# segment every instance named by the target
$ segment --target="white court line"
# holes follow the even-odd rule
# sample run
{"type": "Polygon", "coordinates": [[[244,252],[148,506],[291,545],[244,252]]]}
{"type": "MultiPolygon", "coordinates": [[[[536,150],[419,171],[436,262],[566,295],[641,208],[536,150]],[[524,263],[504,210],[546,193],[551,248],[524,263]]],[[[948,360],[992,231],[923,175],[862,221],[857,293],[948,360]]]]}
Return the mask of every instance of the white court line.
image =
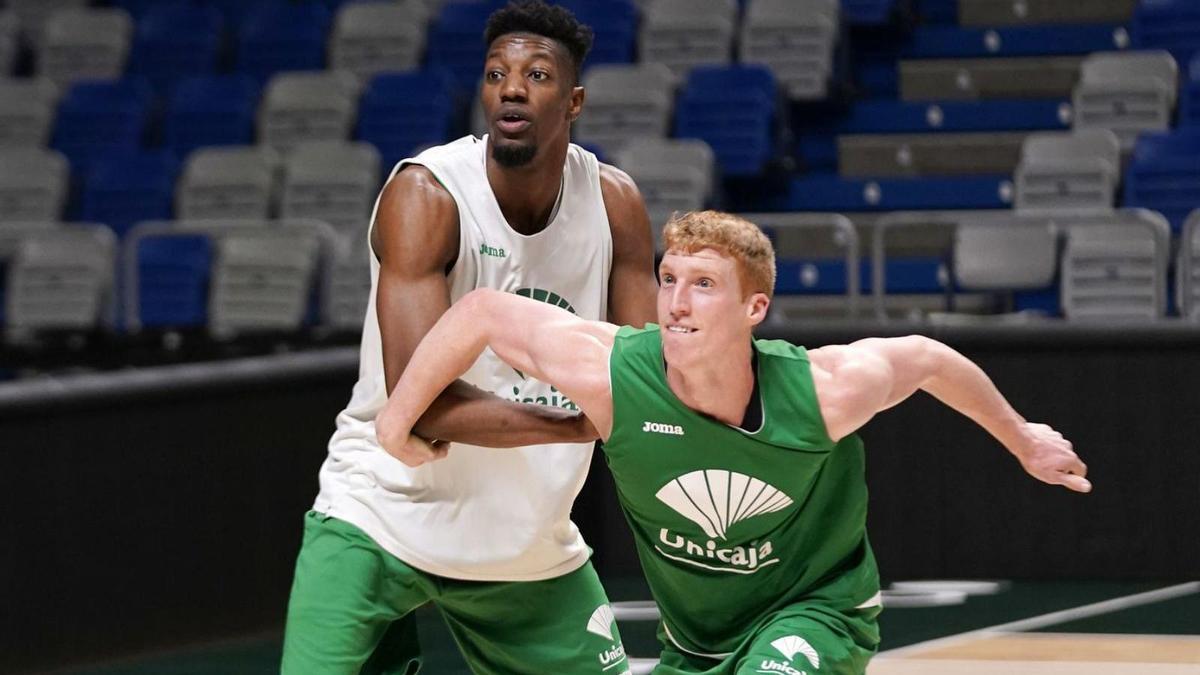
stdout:
{"type": "Polygon", "coordinates": [[[922,642],[881,652],[875,658],[885,658],[902,657],[914,652],[961,643],[1001,633],[1030,631],[1053,625],[1113,612],[1137,606],[1159,602],[1200,592],[1200,580],[1121,597],[984,628],[922,642]]]}

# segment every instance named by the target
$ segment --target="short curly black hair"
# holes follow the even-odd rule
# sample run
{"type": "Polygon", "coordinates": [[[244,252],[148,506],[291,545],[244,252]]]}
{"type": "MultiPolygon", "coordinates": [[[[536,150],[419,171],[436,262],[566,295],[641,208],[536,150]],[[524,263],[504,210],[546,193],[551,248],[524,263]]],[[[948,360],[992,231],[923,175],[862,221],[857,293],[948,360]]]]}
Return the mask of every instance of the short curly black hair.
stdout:
{"type": "Polygon", "coordinates": [[[592,29],[578,21],[572,12],[561,6],[548,4],[542,0],[515,0],[491,15],[486,26],[484,37],[485,44],[490,46],[498,37],[512,33],[529,33],[549,38],[562,44],[570,55],[574,67],[575,83],[579,82],[582,64],[591,48],[594,36],[592,29]]]}

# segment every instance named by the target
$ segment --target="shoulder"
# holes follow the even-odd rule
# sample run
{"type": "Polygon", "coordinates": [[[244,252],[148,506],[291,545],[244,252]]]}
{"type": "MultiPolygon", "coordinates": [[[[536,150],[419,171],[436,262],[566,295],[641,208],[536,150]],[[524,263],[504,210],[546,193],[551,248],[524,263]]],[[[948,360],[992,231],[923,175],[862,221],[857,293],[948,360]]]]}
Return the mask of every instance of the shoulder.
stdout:
{"type": "Polygon", "coordinates": [[[389,179],[380,196],[376,221],[372,226],[371,237],[372,247],[380,260],[408,260],[410,251],[423,250],[424,254],[436,259],[429,261],[439,266],[445,264],[449,256],[457,250],[458,207],[452,196],[428,168],[414,163],[402,167],[389,179]],[[412,246],[415,241],[423,242],[421,247],[412,246]]]}
{"type": "Polygon", "coordinates": [[[599,162],[598,167],[599,180],[606,206],[618,206],[626,202],[641,202],[641,197],[639,190],[631,177],[627,173],[612,165],[599,162]]]}
{"type": "Polygon", "coordinates": [[[889,361],[870,349],[862,349],[852,345],[830,345],[808,351],[808,357],[812,367],[814,379],[822,398],[829,398],[854,395],[858,391],[864,388],[889,388],[892,373],[889,361]]]}

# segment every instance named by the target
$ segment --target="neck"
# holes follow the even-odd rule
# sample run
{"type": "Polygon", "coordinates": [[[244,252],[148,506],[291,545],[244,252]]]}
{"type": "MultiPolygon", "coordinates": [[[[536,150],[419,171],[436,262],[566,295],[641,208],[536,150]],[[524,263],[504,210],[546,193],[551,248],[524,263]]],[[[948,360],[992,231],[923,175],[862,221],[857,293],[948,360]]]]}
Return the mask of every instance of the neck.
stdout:
{"type": "Polygon", "coordinates": [[[544,146],[528,165],[512,168],[500,166],[492,156],[491,140],[489,138],[486,162],[486,172],[488,181],[503,215],[510,226],[522,234],[535,234],[547,226],[561,187],[567,148],[567,143],[556,143],[544,146]]]}
{"type": "Polygon", "coordinates": [[[742,423],[753,390],[754,376],[752,369],[752,344],[747,339],[738,347],[723,351],[724,356],[719,359],[708,359],[694,367],[680,368],[667,364],[667,382],[674,394],[689,408],[713,417],[727,424],[736,426],[742,423]]]}

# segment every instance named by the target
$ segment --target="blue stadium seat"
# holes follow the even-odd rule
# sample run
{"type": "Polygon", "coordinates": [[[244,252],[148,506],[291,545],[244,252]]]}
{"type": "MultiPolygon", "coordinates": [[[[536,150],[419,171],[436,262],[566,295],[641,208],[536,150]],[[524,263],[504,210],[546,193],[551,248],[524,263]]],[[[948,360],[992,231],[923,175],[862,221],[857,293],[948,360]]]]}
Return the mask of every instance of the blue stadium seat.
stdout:
{"type": "Polygon", "coordinates": [[[915,0],[917,11],[926,24],[956,24],[958,17],[958,0],[915,0]]]}
{"type": "Polygon", "coordinates": [[[277,2],[277,0],[198,0],[204,4],[215,8],[220,11],[227,25],[235,32],[240,28],[248,15],[259,10],[262,6],[277,2]]]}
{"type": "Polygon", "coordinates": [[[80,217],[83,221],[102,223],[112,228],[118,235],[122,235],[135,223],[144,220],[170,219],[175,179],[178,169],[178,163],[174,156],[164,150],[124,155],[118,155],[94,160],[90,165],[83,180],[80,217]]]}
{"type": "Polygon", "coordinates": [[[841,5],[843,16],[851,25],[862,26],[880,26],[888,23],[892,16],[896,0],[841,0],[841,5]]]}
{"type": "Polygon", "coordinates": [[[138,21],[151,9],[165,4],[164,0],[113,0],[111,4],[124,10],[129,13],[131,17],[138,21]]]}
{"type": "Polygon", "coordinates": [[[67,155],[76,171],[84,170],[88,161],[111,153],[126,154],[137,149],[141,145],[153,96],[149,83],[143,78],[132,77],[112,82],[92,81],[76,83],[67,93],[59,105],[51,146],[67,155]]]}
{"type": "Polygon", "coordinates": [[[213,145],[249,145],[253,139],[255,116],[260,88],[253,78],[245,75],[223,75],[188,78],[178,83],[168,99],[164,127],[164,144],[175,151],[179,157],[184,157],[198,147],[213,145]]]}
{"type": "Polygon", "coordinates": [[[221,14],[214,8],[183,2],[173,2],[151,6],[139,21],[128,66],[130,73],[146,76],[153,85],[163,92],[174,82],[187,76],[201,75],[215,72],[222,38],[223,20],[221,14]]]}
{"type": "Polygon", "coordinates": [[[1002,209],[1011,207],[1012,191],[1010,176],[979,176],[940,178],[852,179],[830,174],[813,174],[792,178],[787,195],[768,200],[763,206],[768,211],[823,211],[848,212],[904,210],[969,209],[1002,209]]]}
{"type": "Polygon", "coordinates": [[[1179,114],[1179,126],[1185,126],[1200,127],[1200,54],[1196,54],[1192,59],[1182,87],[1181,106],[1179,114]]]}
{"type": "Polygon", "coordinates": [[[585,63],[585,67],[596,64],[632,62],[637,41],[638,13],[636,5],[630,0],[560,0],[559,4],[572,11],[579,20],[593,29],[595,37],[592,49],[585,63]]]}
{"type": "Polygon", "coordinates": [[[724,67],[698,67],[692,70],[676,107],[675,122],[675,136],[681,138],[697,138],[705,141],[712,147],[723,174],[728,177],[743,177],[759,175],[774,154],[774,126],[777,101],[777,87],[771,71],[764,66],[752,64],[724,67]]]}
{"type": "Polygon", "coordinates": [[[1141,0],[1135,9],[1131,29],[1134,46],[1140,49],[1165,49],[1171,52],[1177,62],[1187,63],[1200,48],[1200,4],[1193,0],[1141,0]]]}
{"type": "Polygon", "coordinates": [[[909,42],[901,50],[902,58],[958,58],[1086,54],[1097,51],[1108,51],[1124,47],[1117,40],[1119,26],[1111,24],[1055,25],[1024,26],[993,29],[961,28],[954,26],[921,26],[914,31],[909,42]]]}
{"type": "Polygon", "coordinates": [[[935,103],[919,103],[884,101],[864,101],[853,106],[849,115],[837,128],[839,133],[911,133],[1010,130],[1060,130],[1070,128],[1065,101],[1043,100],[993,101],[951,101],[935,103]]]}
{"type": "Polygon", "coordinates": [[[324,68],[326,38],[330,22],[330,14],[325,5],[315,0],[300,0],[293,2],[274,0],[249,11],[238,30],[238,48],[236,70],[250,75],[263,82],[277,72],[288,70],[319,70],[324,68]]]}
{"type": "Polygon", "coordinates": [[[207,324],[208,284],[213,255],[211,241],[206,235],[174,235],[161,237],[149,237],[140,242],[137,250],[139,314],[141,325],[145,328],[174,328],[201,327],[207,324]]]}
{"type": "Polygon", "coordinates": [[[430,28],[427,40],[428,49],[427,62],[430,67],[448,68],[454,77],[457,87],[465,91],[473,90],[482,76],[486,47],[483,36],[487,20],[491,13],[506,5],[505,0],[481,0],[477,2],[451,2],[443,6],[430,28]]]}
{"type": "Polygon", "coordinates": [[[1128,207],[1141,207],[1160,212],[1170,221],[1173,231],[1179,233],[1188,214],[1200,204],[1200,128],[1188,127],[1165,133],[1142,134],[1137,140],[1131,161],[1125,177],[1124,192],[1124,205],[1128,207]]]}
{"type": "Polygon", "coordinates": [[[357,138],[372,143],[379,150],[384,166],[389,168],[421,146],[448,141],[455,112],[454,79],[450,72],[444,69],[431,68],[423,71],[381,74],[372,79],[360,102],[357,138]]]}
{"type": "MultiPolygon", "coordinates": [[[[811,295],[842,294],[846,292],[846,272],[844,258],[779,258],[777,264],[775,295],[811,295]]],[[[890,257],[886,262],[886,292],[891,293],[940,293],[945,291],[942,270],[946,262],[937,256],[912,256],[908,257],[890,257]]],[[[870,293],[873,287],[872,259],[868,256],[861,258],[859,266],[859,284],[861,293],[870,293]]]]}

